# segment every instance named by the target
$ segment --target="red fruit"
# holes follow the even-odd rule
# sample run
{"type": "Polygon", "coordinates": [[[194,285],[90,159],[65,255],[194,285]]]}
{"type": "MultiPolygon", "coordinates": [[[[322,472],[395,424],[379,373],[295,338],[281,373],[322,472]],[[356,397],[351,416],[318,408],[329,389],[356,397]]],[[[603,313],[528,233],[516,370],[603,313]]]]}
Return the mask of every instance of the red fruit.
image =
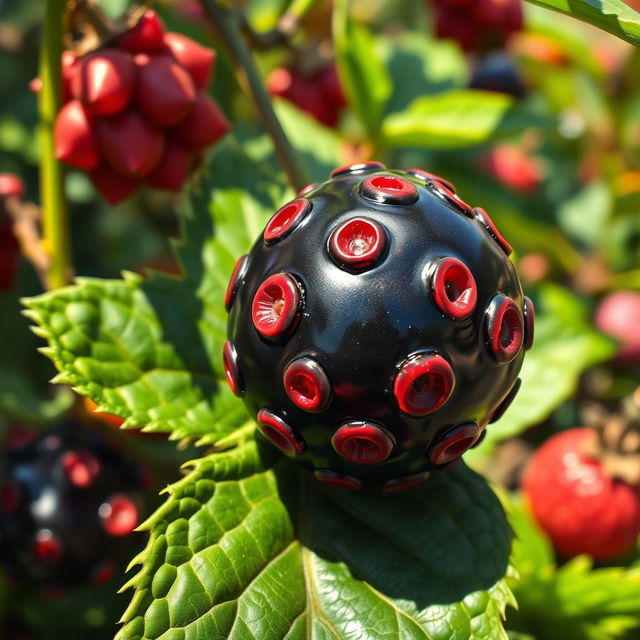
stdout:
{"type": "Polygon", "coordinates": [[[198,91],[195,104],[184,119],[172,129],[172,135],[184,145],[193,149],[201,149],[216,141],[229,131],[230,126],[224,115],[211,97],[203,91],[198,91]]]}
{"type": "Polygon", "coordinates": [[[105,158],[111,167],[123,176],[139,180],[147,176],[158,164],[162,156],[164,145],[164,135],[161,129],[150,123],[136,111],[131,109],[110,118],[101,119],[97,125],[97,132],[99,144],[105,158]]]}
{"type": "Polygon", "coordinates": [[[187,71],[172,58],[168,56],[155,56],[151,57],[145,54],[138,54],[135,59],[138,70],[136,93],[136,101],[139,108],[147,117],[160,126],[167,126],[175,124],[185,117],[195,103],[196,91],[193,81],[187,71]]]}
{"type": "Polygon", "coordinates": [[[15,197],[22,199],[24,196],[25,191],[24,184],[21,178],[15,174],[9,173],[0,173],[0,198],[9,197],[15,197]]]}
{"type": "Polygon", "coordinates": [[[346,105],[346,98],[342,87],[340,81],[336,66],[332,64],[324,68],[320,73],[320,80],[322,89],[331,102],[336,105],[341,107],[346,105]]]}
{"type": "Polygon", "coordinates": [[[542,171],[535,157],[529,155],[519,146],[504,144],[495,147],[483,157],[482,164],[484,168],[502,183],[516,191],[523,193],[530,193],[538,188],[542,180],[542,171]]]}
{"type": "Polygon", "coordinates": [[[600,462],[582,453],[584,446],[596,434],[589,428],[576,428],[561,433],[552,437],[541,446],[531,459],[524,472],[522,487],[536,519],[549,536],[559,553],[568,557],[584,553],[601,560],[613,557],[632,549],[640,532],[640,485],[631,485],[605,474],[600,462]]]}
{"type": "Polygon", "coordinates": [[[184,183],[190,172],[192,165],[192,157],[191,152],[178,143],[172,140],[167,140],[163,156],[159,164],[146,180],[148,184],[156,188],[179,191],[184,183]]]}
{"type": "Polygon", "coordinates": [[[215,51],[201,45],[195,41],[181,34],[170,32],[165,34],[164,38],[164,42],[170,52],[177,61],[188,71],[197,87],[202,88],[206,87],[209,82],[215,61],[215,51]]]}
{"type": "Polygon", "coordinates": [[[81,101],[93,115],[108,115],[115,114],[123,110],[130,102],[134,94],[135,72],[135,66],[132,56],[127,52],[116,49],[103,49],[84,56],[79,62],[77,70],[73,74],[71,85],[73,96],[81,101]]]}
{"type": "Polygon", "coordinates": [[[114,205],[130,196],[141,184],[140,181],[125,177],[106,166],[102,166],[90,172],[89,177],[92,183],[96,189],[110,204],[114,205]]]}
{"type": "Polygon", "coordinates": [[[64,105],[58,114],[54,127],[54,136],[55,154],[57,158],[75,167],[86,169],[96,168],[100,161],[100,155],[94,131],[94,126],[87,111],[78,100],[72,100],[64,105]]]}
{"type": "Polygon", "coordinates": [[[130,30],[118,38],[117,43],[118,48],[134,53],[149,53],[162,51],[164,47],[164,26],[160,18],[154,10],[147,10],[141,17],[135,26],[130,30]]]}
{"type": "Polygon", "coordinates": [[[640,292],[632,291],[618,291],[606,295],[600,303],[596,311],[594,321],[596,326],[604,333],[619,340],[621,343],[615,359],[622,364],[632,365],[640,363],[640,292]]]}

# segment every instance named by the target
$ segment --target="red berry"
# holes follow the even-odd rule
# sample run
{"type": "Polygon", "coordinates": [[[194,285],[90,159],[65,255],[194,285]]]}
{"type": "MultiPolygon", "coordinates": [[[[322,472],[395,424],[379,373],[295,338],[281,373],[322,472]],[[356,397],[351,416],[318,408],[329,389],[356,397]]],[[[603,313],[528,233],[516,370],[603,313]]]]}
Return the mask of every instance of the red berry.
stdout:
{"type": "Polygon", "coordinates": [[[197,42],[179,33],[170,32],[165,34],[164,39],[165,44],[175,59],[188,71],[197,87],[202,88],[206,87],[209,82],[215,61],[215,51],[201,45],[197,42]]]}
{"type": "Polygon", "coordinates": [[[211,97],[203,91],[198,91],[195,105],[183,120],[172,129],[172,135],[187,147],[200,150],[216,141],[229,131],[230,126],[224,115],[211,97]]]}
{"type": "Polygon", "coordinates": [[[164,47],[164,26],[160,18],[154,10],[147,10],[141,17],[135,26],[130,30],[118,38],[117,43],[118,47],[133,53],[149,53],[162,51],[164,47]]]}
{"type": "Polygon", "coordinates": [[[483,167],[500,182],[516,191],[526,194],[534,191],[539,187],[542,180],[542,173],[541,168],[535,157],[528,154],[518,146],[503,144],[495,147],[485,155],[482,161],[483,167]]]}
{"type": "Polygon", "coordinates": [[[115,114],[123,110],[130,102],[134,94],[135,74],[135,67],[132,56],[127,52],[115,49],[103,49],[84,56],[79,62],[78,66],[73,75],[71,83],[73,96],[81,101],[93,115],[108,115],[115,114]]]}
{"type": "Polygon", "coordinates": [[[141,179],[147,176],[158,164],[162,156],[164,145],[164,136],[162,130],[150,123],[136,111],[128,110],[111,118],[106,118],[99,121],[97,127],[97,133],[100,147],[106,159],[113,169],[127,178],[141,179]]]}
{"type": "Polygon", "coordinates": [[[191,170],[192,164],[192,159],[191,152],[175,141],[171,140],[167,140],[163,156],[159,164],[149,176],[146,181],[150,185],[157,188],[178,191],[181,189],[191,170]]]}
{"type": "Polygon", "coordinates": [[[78,100],[72,100],[64,105],[58,114],[54,128],[54,134],[55,154],[57,158],[75,167],[86,169],[96,168],[100,161],[100,155],[94,130],[94,125],[87,111],[78,100]]]}
{"type": "Polygon", "coordinates": [[[140,185],[140,181],[123,176],[107,166],[102,166],[90,172],[89,176],[92,183],[96,189],[110,204],[114,205],[130,196],[140,185]]]}
{"type": "Polygon", "coordinates": [[[9,173],[0,173],[0,198],[9,197],[15,197],[22,199],[24,196],[25,191],[24,184],[21,178],[15,174],[9,173]]]}
{"type": "Polygon", "coordinates": [[[592,430],[585,428],[576,428],[555,435],[542,445],[530,460],[523,477],[523,489],[536,519],[549,536],[558,552],[565,556],[572,556],[584,553],[601,560],[616,556],[632,548],[640,532],[640,485],[630,485],[605,473],[600,462],[582,453],[583,447],[594,434],[592,430]]]}
{"type": "Polygon", "coordinates": [[[185,69],[169,56],[149,56],[145,54],[138,54],[135,59],[138,70],[136,92],[136,102],[143,114],[160,126],[167,126],[175,124],[185,117],[195,102],[196,92],[192,79],[185,69]]]}
{"type": "Polygon", "coordinates": [[[596,325],[602,332],[619,340],[621,344],[615,358],[619,363],[632,365],[640,363],[640,292],[632,291],[616,291],[605,296],[598,306],[594,320],[596,325]]]}

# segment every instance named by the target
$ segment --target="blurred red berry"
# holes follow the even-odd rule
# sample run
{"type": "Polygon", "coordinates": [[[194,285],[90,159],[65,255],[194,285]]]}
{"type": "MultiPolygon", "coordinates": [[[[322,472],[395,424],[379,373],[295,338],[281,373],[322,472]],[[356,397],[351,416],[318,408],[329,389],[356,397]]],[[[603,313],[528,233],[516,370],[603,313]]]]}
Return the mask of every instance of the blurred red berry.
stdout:
{"type": "Polygon", "coordinates": [[[605,296],[601,301],[596,310],[594,321],[600,331],[620,341],[620,345],[616,355],[616,361],[628,365],[638,365],[640,361],[640,291],[616,291],[605,296]]]}
{"type": "Polygon", "coordinates": [[[166,143],[163,156],[158,165],[146,180],[147,184],[157,188],[175,191],[179,191],[182,187],[190,172],[193,160],[191,151],[174,140],[169,139],[166,143]]]}
{"type": "Polygon", "coordinates": [[[125,199],[134,193],[141,185],[141,181],[126,177],[118,173],[109,167],[103,165],[94,170],[89,173],[89,178],[96,189],[105,199],[110,204],[114,205],[125,199]]]}
{"type": "Polygon", "coordinates": [[[198,90],[195,104],[183,120],[171,130],[171,135],[187,147],[194,149],[201,149],[215,142],[229,131],[230,126],[224,115],[210,96],[204,92],[198,90]]]}
{"type": "Polygon", "coordinates": [[[524,149],[515,145],[503,144],[493,148],[482,158],[481,163],[484,169],[507,187],[524,194],[532,193],[540,186],[542,179],[542,170],[536,158],[526,153],[524,149]]]}
{"type": "Polygon", "coordinates": [[[159,52],[164,49],[164,26],[161,20],[155,11],[151,10],[147,10],[133,28],[118,38],[117,45],[120,49],[126,50],[132,53],[150,53],[159,52]]]}
{"type": "Polygon", "coordinates": [[[87,111],[78,100],[72,100],[64,105],[58,115],[54,127],[54,136],[55,154],[57,158],[75,167],[86,169],[93,169],[100,163],[100,153],[98,149],[94,125],[87,111]]]}
{"type": "Polygon", "coordinates": [[[194,82],[199,88],[203,88],[208,85],[213,69],[215,61],[215,51],[201,45],[195,41],[179,33],[170,32],[165,34],[164,39],[165,44],[171,54],[190,74],[194,82]]]}
{"type": "Polygon", "coordinates": [[[15,197],[22,199],[25,193],[25,188],[22,180],[18,175],[11,173],[0,173],[0,198],[15,197]]]}

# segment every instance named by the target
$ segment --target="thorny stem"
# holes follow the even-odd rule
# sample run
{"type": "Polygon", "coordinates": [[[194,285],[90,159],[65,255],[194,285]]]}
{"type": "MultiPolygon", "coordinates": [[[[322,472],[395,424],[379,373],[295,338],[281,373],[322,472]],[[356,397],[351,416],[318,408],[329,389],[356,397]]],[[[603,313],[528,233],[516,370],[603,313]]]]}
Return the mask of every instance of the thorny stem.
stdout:
{"type": "Polygon", "coordinates": [[[297,191],[309,183],[300,159],[290,143],[274,111],[270,100],[251,54],[240,34],[240,17],[234,10],[221,7],[216,0],[200,0],[203,6],[212,20],[214,28],[219,39],[224,45],[237,73],[241,86],[251,97],[261,118],[264,127],[272,139],[277,157],[292,187],[297,191]]]}
{"type": "Polygon", "coordinates": [[[39,125],[41,158],[40,162],[41,176],[41,203],[43,211],[43,239],[46,252],[50,258],[46,274],[46,286],[50,289],[62,287],[69,283],[71,275],[71,255],[69,221],[66,198],[64,192],[64,178],[63,169],[54,152],[54,125],[61,101],[61,60],[64,25],[65,0],[47,0],[40,59],[39,74],[42,84],[39,96],[39,125]]]}

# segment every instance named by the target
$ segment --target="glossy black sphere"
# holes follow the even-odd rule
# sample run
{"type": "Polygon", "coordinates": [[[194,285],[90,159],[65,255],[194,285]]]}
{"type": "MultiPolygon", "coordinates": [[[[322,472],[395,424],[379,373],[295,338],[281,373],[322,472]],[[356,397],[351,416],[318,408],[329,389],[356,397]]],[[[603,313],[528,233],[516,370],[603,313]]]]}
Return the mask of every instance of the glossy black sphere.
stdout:
{"type": "Polygon", "coordinates": [[[516,273],[508,257],[511,249],[482,209],[473,209],[456,196],[450,182],[422,171],[387,171],[380,163],[364,163],[334,170],[329,181],[303,189],[298,198],[277,211],[248,255],[239,259],[229,284],[226,303],[230,315],[224,357],[227,379],[233,391],[242,398],[263,434],[282,451],[313,468],[320,481],[354,489],[364,483],[377,485],[387,492],[423,481],[431,470],[448,466],[479,439],[487,425],[515,396],[517,375],[533,335],[533,306],[524,296],[516,273]]]}
{"type": "Polygon", "coordinates": [[[132,539],[129,534],[140,523],[142,492],[141,468],[127,460],[101,437],[88,432],[84,426],[70,423],[51,429],[34,432],[20,430],[13,433],[7,453],[3,453],[0,468],[0,565],[10,578],[44,588],[57,589],[85,583],[97,583],[111,577],[116,560],[127,550],[130,555],[132,539]]]}

